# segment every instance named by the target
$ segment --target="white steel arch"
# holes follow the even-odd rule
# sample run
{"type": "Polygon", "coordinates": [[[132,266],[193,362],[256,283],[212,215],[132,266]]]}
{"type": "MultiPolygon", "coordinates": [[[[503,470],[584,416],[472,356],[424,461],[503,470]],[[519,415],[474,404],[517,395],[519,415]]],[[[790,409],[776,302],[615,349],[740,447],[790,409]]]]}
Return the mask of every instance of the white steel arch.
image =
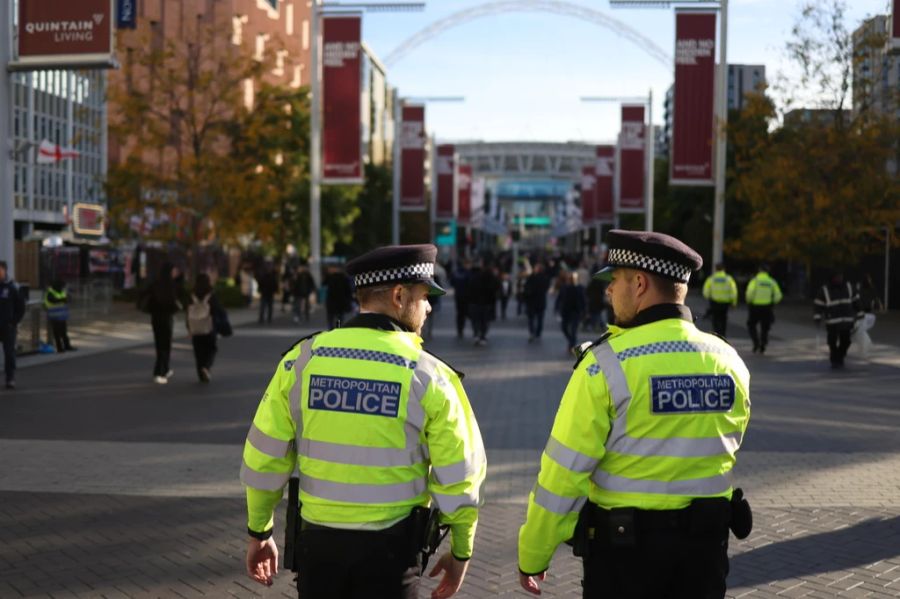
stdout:
{"type": "Polygon", "coordinates": [[[389,66],[396,63],[416,48],[445,31],[475,20],[498,13],[515,12],[547,12],[575,18],[596,24],[609,30],[637,46],[668,69],[672,69],[673,58],[649,38],[630,26],[600,11],[581,5],[560,0],[496,0],[461,10],[433,23],[407,39],[387,55],[384,61],[389,66]]]}

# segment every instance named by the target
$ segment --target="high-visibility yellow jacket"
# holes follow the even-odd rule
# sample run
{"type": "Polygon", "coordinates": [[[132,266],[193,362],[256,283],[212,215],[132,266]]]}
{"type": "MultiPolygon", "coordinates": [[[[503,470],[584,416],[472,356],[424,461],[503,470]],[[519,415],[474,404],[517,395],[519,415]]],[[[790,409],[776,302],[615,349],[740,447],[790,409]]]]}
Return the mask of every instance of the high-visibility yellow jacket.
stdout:
{"type": "Polygon", "coordinates": [[[738,298],[738,291],[735,279],[728,274],[723,270],[715,272],[712,276],[708,277],[704,283],[702,291],[703,297],[714,302],[719,303],[736,305],[738,298]]]}
{"type": "Polygon", "coordinates": [[[587,500],[603,508],[633,507],[646,510],[682,509],[697,497],[731,497],[732,486],[729,474],[748,423],[750,410],[748,370],[734,349],[718,337],[697,330],[687,307],[665,303],[640,312],[632,328],[610,327],[610,335],[585,352],[572,375],[560,403],[550,437],[543,454],[537,483],[530,495],[526,521],[519,531],[519,569],[531,575],[546,570],[558,545],[572,537],[579,512],[587,500]]]}
{"type": "Polygon", "coordinates": [[[443,523],[451,525],[451,552],[460,560],[471,556],[487,463],[480,431],[457,372],[422,349],[421,337],[404,330],[387,316],[364,313],[340,328],[303,340],[284,355],[260,403],[245,444],[241,477],[247,491],[248,529],[259,534],[273,529],[273,511],[295,466],[299,467],[302,517],[309,522],[339,528],[374,530],[386,528],[406,517],[415,506],[437,505],[443,523]]]}
{"type": "Polygon", "coordinates": [[[763,271],[758,273],[748,284],[745,295],[746,304],[754,306],[769,306],[779,303],[782,299],[782,292],[777,282],[767,273],[763,271]]]}
{"type": "Polygon", "coordinates": [[[52,287],[48,287],[45,295],[43,304],[51,320],[67,320],[69,315],[67,292],[65,290],[57,291],[52,287]]]}

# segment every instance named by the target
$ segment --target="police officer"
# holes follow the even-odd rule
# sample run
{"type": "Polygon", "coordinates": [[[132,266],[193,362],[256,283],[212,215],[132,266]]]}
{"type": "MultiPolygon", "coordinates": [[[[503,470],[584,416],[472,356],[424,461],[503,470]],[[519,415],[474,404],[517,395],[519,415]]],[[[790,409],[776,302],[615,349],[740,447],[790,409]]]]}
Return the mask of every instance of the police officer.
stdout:
{"type": "Polygon", "coordinates": [[[4,368],[6,389],[15,389],[16,353],[17,327],[25,315],[25,304],[24,299],[17,283],[7,277],[8,267],[6,261],[0,261],[0,343],[3,349],[4,357],[4,368]]]}
{"type": "Polygon", "coordinates": [[[430,575],[444,575],[431,597],[448,598],[460,588],[471,556],[486,469],[482,438],[458,372],[422,348],[421,330],[429,311],[428,295],[445,293],[432,279],[437,248],[431,245],[381,247],[350,262],[346,270],[354,279],[361,313],[338,329],[304,338],[283,356],[258,408],[245,445],[241,477],[247,493],[249,540],[246,563],[249,576],[261,583],[271,585],[279,555],[272,537],[273,511],[295,466],[299,466],[302,530],[298,543],[298,588],[301,599],[336,598],[417,598],[419,568],[415,556],[411,514],[429,504],[440,510],[440,521],[450,527],[450,550],[440,558],[430,575]]]}
{"type": "Polygon", "coordinates": [[[747,534],[748,507],[728,478],[749,419],[749,373],[738,355],[724,340],[698,330],[684,301],[691,272],[703,264],[699,255],[679,240],[658,233],[615,230],[608,234],[609,251],[606,266],[597,276],[612,277],[607,291],[616,322],[606,335],[583,351],[563,396],[542,459],[537,483],[530,495],[526,520],[519,533],[519,575],[522,588],[537,595],[556,546],[571,538],[584,562],[584,597],[720,599],[726,591],[728,529],[740,514],[740,534],[747,534]]]}
{"type": "Polygon", "coordinates": [[[864,315],[858,293],[850,283],[844,280],[843,274],[834,272],[829,283],[820,287],[814,300],[814,321],[818,327],[824,321],[826,325],[827,337],[827,343],[829,347],[831,368],[839,369],[844,367],[844,361],[851,342],[851,333],[857,320],[862,319],[864,315]]]}
{"type": "Polygon", "coordinates": [[[721,337],[726,338],[728,309],[737,305],[738,295],[737,285],[733,277],[725,271],[724,264],[717,263],[714,274],[706,279],[702,291],[703,297],[710,301],[710,310],[714,332],[721,337]]]}
{"type": "Polygon", "coordinates": [[[65,282],[61,280],[55,280],[47,289],[44,299],[44,306],[46,310],[57,352],[61,353],[65,351],[75,351],[78,349],[73,347],[70,341],[67,330],[67,323],[69,316],[69,300],[65,282]]]}
{"type": "Polygon", "coordinates": [[[753,345],[753,352],[764,353],[768,342],[768,334],[774,319],[774,312],[773,307],[782,300],[782,292],[777,282],[769,275],[767,266],[762,264],[758,273],[748,284],[745,295],[745,299],[748,306],[748,320],[747,324],[753,345]]]}

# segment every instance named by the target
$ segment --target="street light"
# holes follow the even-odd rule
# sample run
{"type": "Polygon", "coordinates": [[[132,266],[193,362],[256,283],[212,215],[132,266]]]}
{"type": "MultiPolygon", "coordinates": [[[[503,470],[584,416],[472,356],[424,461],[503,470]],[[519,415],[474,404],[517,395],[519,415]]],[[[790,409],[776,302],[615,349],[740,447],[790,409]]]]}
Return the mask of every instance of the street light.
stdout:
{"type": "Polygon", "coordinates": [[[319,58],[321,53],[320,16],[328,11],[337,13],[353,11],[378,12],[411,12],[424,10],[424,2],[345,3],[337,2],[324,3],[320,0],[311,0],[310,32],[312,41],[310,57],[311,69],[313,75],[311,85],[310,150],[310,270],[317,281],[321,283],[321,139],[321,90],[322,64],[319,58]]]}
{"type": "MultiPolygon", "coordinates": [[[[406,102],[418,104],[439,103],[458,103],[466,101],[464,96],[432,96],[400,98],[395,87],[393,101],[394,125],[394,137],[392,157],[393,161],[392,218],[392,244],[397,246],[400,242],[400,228],[401,158],[401,136],[402,104],[406,102]]],[[[432,155],[432,171],[435,167],[434,158],[432,155]]],[[[432,138],[432,152],[434,152],[434,143],[432,138]]]]}
{"type": "MultiPolygon", "coordinates": [[[[646,97],[640,96],[633,97],[623,96],[584,96],[580,98],[582,102],[613,102],[623,104],[640,104],[647,106],[648,116],[648,126],[645,135],[646,171],[645,196],[645,231],[653,231],[654,191],[655,141],[655,132],[653,126],[653,93],[651,88],[646,97]]],[[[619,209],[618,202],[618,189],[615,194],[616,200],[616,218],[618,218],[619,209]]],[[[619,172],[619,161],[617,157],[615,172],[619,172]]]]}

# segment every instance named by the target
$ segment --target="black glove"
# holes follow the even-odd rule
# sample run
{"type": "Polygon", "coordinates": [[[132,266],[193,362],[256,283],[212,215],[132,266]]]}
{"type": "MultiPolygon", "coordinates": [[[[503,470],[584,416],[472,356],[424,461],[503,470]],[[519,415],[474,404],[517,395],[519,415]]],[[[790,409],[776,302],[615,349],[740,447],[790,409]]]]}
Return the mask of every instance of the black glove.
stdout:
{"type": "Polygon", "coordinates": [[[753,527],[753,520],[751,508],[749,502],[744,498],[742,489],[738,488],[733,491],[731,502],[731,520],[729,526],[731,530],[738,539],[743,539],[749,536],[753,527]]]}

